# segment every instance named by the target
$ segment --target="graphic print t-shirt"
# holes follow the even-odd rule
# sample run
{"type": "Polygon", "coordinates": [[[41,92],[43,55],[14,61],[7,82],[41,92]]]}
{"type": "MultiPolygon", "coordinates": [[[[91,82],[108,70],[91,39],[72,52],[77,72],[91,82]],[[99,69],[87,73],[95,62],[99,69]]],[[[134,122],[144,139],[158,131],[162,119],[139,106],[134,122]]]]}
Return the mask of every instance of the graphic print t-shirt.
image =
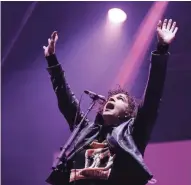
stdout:
{"type": "Polygon", "coordinates": [[[70,182],[72,182],[84,179],[91,180],[89,179],[100,180],[107,180],[109,177],[113,163],[113,162],[115,155],[110,152],[106,141],[100,142],[94,141],[89,145],[88,149],[87,149],[76,155],[75,160],[75,169],[72,169],[70,175],[70,182]]]}

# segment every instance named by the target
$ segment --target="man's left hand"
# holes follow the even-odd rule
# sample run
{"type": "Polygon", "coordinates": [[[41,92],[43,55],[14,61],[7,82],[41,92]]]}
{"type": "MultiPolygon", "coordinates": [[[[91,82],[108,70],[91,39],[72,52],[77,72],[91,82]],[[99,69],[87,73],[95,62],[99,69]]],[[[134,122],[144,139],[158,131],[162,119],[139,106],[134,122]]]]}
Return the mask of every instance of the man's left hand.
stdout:
{"type": "Polygon", "coordinates": [[[162,21],[160,20],[157,26],[157,32],[158,42],[162,44],[169,44],[173,41],[178,30],[178,27],[176,27],[176,22],[173,22],[173,25],[172,23],[172,19],[169,20],[169,22],[166,18],[162,24],[162,21]]]}

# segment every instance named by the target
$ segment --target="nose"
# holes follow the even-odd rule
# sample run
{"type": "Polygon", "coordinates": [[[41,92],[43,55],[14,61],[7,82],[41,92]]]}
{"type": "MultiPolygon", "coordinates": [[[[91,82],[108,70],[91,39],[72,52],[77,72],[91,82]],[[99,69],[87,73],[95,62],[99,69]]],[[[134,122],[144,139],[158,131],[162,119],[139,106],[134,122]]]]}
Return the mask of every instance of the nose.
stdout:
{"type": "Polygon", "coordinates": [[[111,101],[115,102],[115,100],[112,96],[111,98],[110,96],[109,101],[111,101]]]}

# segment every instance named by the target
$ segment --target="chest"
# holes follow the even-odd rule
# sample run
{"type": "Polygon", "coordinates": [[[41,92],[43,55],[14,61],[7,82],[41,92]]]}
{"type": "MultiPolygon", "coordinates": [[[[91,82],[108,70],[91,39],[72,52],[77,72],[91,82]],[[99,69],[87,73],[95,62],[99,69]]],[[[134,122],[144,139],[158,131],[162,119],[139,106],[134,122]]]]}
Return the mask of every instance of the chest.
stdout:
{"type": "Polygon", "coordinates": [[[111,172],[111,168],[112,168],[115,155],[111,153],[108,147],[107,141],[99,142],[95,140],[85,149],[75,155],[72,160],[73,163],[72,168],[70,174],[70,182],[72,182],[75,180],[89,179],[106,180],[108,179],[111,172]]]}

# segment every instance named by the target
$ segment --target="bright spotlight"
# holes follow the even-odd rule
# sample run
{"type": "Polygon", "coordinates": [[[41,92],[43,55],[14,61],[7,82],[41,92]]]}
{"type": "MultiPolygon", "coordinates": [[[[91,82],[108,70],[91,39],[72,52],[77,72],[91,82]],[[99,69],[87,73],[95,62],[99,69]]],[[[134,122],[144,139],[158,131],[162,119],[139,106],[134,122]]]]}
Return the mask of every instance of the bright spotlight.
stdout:
{"type": "Polygon", "coordinates": [[[113,8],[108,11],[108,16],[109,20],[113,23],[121,23],[125,21],[127,17],[126,13],[120,9],[116,8],[113,8]]]}

